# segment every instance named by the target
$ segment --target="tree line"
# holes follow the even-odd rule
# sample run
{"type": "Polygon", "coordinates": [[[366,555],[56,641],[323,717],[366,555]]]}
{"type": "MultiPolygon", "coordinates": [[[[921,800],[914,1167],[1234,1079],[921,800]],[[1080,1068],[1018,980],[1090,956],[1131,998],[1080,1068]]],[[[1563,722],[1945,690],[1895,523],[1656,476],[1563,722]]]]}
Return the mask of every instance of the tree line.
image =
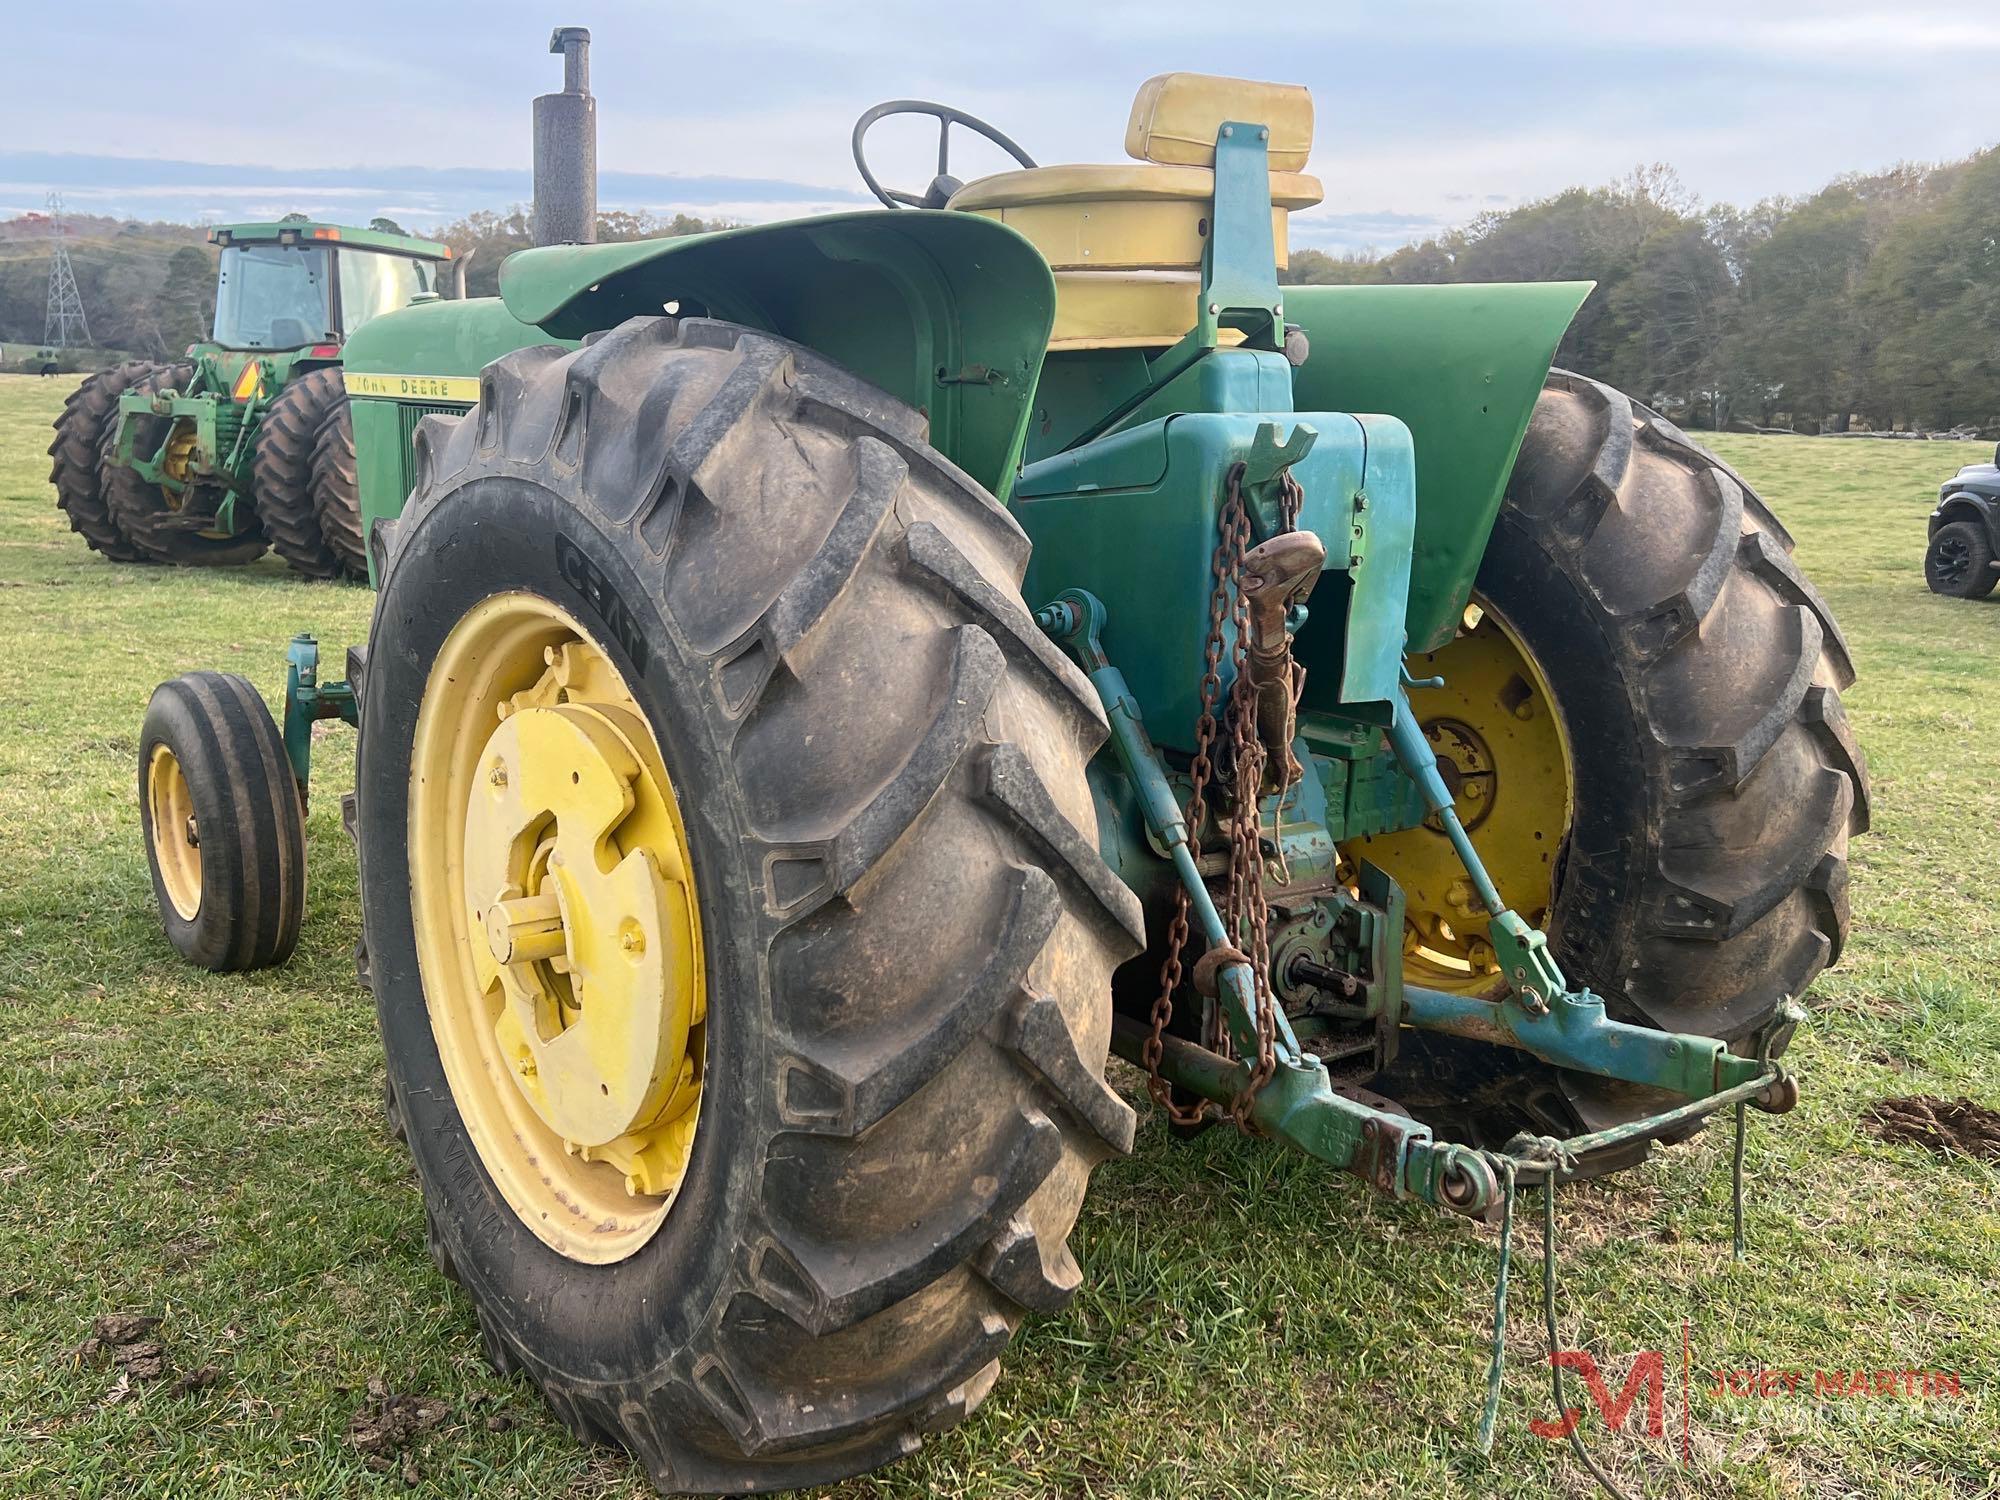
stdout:
{"type": "MultiPolygon", "coordinates": [[[[2000,428],[2000,147],[1959,162],[1845,176],[1806,198],[1770,198],[1748,209],[1698,203],[1667,167],[1648,167],[1608,187],[1577,188],[1513,209],[1482,214],[1458,230],[1384,254],[1294,250],[1286,280],[1296,283],[1418,283],[1574,279],[1598,283],[1559,348],[1558,361],[1633,392],[1689,425],[1786,426],[1810,432],[1873,428],[2000,428]]],[[[199,226],[72,220],[72,258],[96,346],[164,360],[206,335],[213,313],[215,258],[199,226]]],[[[48,268],[47,221],[35,214],[0,225],[0,341],[35,343],[42,335],[48,268]]],[[[502,260],[532,243],[530,210],[518,205],[504,212],[474,212],[435,233],[465,257],[471,294],[494,294],[502,260]]],[[[681,235],[725,226],[694,217],[611,210],[598,215],[600,241],[681,235]]]]}
{"type": "Polygon", "coordinates": [[[1770,198],[1748,209],[1698,203],[1666,166],[1647,167],[1608,187],[1574,189],[1511,210],[1483,214],[1459,230],[1385,254],[1294,251],[1286,279],[1295,283],[1422,283],[1572,279],[1598,282],[1558,350],[1559,363],[1618,385],[1690,425],[1784,426],[1808,432],[1890,429],[2000,428],[2000,147],[1961,161],[1845,176],[1806,198],[1770,198]]]}

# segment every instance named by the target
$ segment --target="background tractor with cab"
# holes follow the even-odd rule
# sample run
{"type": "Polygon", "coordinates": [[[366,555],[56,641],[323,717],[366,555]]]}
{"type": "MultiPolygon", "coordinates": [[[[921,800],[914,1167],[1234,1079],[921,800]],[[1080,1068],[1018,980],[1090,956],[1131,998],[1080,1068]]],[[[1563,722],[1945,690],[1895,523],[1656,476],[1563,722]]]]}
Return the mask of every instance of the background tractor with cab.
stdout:
{"type": "Polygon", "coordinates": [[[2000,448],[1991,463],[1966,466],[1940,487],[1939,502],[1929,518],[1924,570],[1928,588],[1936,594],[1965,599],[1985,598],[2000,584],[2000,448]]]}
{"type": "Polygon", "coordinates": [[[311,578],[367,577],[357,495],[354,444],[341,377],[342,343],[373,317],[437,296],[453,252],[439,242],[292,217],[280,222],[218,226],[207,237],[220,248],[215,321],[211,341],[190,346],[180,363],[129,361],[92,375],[79,386],[55,424],[52,480],[70,527],[110,560],[212,566],[249,562],[271,547],[295,570],[311,578]]]}
{"type": "MultiPolygon", "coordinates": [[[[1154,1104],[1187,1130],[1225,1119],[1401,1197],[1511,1224],[1516,1193],[1605,1172],[1725,1111],[1790,1109],[1798,1086],[1780,1060],[1807,991],[1847,938],[1846,841],[1866,825],[1867,776],[1839,704],[1852,664],[1781,523],[1730,469],[1641,403],[1549,361],[1587,285],[1281,286],[1290,214],[1320,202],[1306,89],[1174,73],[1139,90],[1120,164],[1041,167],[993,128],[944,106],[902,100],[864,115],[854,152],[886,209],[622,245],[548,243],[505,262],[499,298],[421,304],[371,320],[343,351],[376,613],[339,679],[321,678],[316,640],[294,640],[280,725],[243,677],[196,672],[157,689],[140,739],[139,796],[160,910],[175,947],[212,970],[282,962],[299,934],[313,722],[355,722],[362,973],[379,1010],[392,1122],[415,1158],[434,1256],[473,1300],[491,1361],[532,1380],[577,1435],[629,1446],[664,1490],[724,1493],[814,1485],[894,1461],[980,1404],[1022,1319],[1063,1305],[1084,1275],[1067,1242],[1093,1165],[1132,1148],[1136,1113],[1105,1077],[1110,1052],[1138,1066],[1154,1104]],[[866,164],[867,125],[903,111],[938,120],[938,172],[921,192],[883,187],[866,164]],[[963,184],[948,169],[952,130],[996,139],[1021,167],[963,184]]],[[[583,32],[564,30],[566,113],[587,128],[583,32]]],[[[542,225],[590,223],[575,200],[537,203],[542,225]]],[[[538,174],[538,194],[591,192],[575,172],[538,174]]]]}

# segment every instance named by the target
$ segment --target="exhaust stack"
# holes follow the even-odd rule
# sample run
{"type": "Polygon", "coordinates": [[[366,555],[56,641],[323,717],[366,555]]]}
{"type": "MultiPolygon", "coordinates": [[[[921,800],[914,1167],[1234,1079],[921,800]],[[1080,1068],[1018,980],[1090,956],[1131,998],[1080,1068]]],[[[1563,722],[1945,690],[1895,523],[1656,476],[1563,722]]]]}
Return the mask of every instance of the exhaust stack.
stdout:
{"type": "Polygon", "coordinates": [[[549,51],[564,57],[564,86],[561,92],[537,96],[533,102],[533,233],[536,246],[594,242],[597,204],[597,178],[595,101],[589,87],[589,30],[583,27],[561,27],[553,31],[549,51]]]}

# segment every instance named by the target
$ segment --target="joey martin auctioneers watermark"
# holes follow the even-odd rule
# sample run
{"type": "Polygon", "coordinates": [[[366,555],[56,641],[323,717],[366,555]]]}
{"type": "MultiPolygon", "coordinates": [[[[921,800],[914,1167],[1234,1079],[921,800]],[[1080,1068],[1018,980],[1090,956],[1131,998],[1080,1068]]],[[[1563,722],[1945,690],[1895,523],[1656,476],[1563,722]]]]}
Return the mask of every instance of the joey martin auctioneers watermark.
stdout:
{"type": "MultiPolygon", "coordinates": [[[[1611,1386],[1619,1371],[1602,1369],[1589,1351],[1566,1349],[1549,1356],[1556,1368],[1567,1376],[1566,1390],[1586,1396],[1608,1431],[1662,1439],[1674,1430],[1678,1457],[1692,1460],[1696,1398],[1705,1404],[1753,1402],[1835,1403],[1848,1408],[1857,1403],[1956,1403],[1968,1395],[1960,1372],[1877,1360],[1823,1365],[1696,1362],[1691,1325],[1683,1324],[1682,1346],[1678,1351],[1644,1350],[1630,1357],[1617,1391],[1611,1386]]],[[[1539,1437],[1564,1441],[1591,1424],[1587,1407],[1567,1405],[1553,1417],[1532,1418],[1528,1428],[1539,1437]]]]}

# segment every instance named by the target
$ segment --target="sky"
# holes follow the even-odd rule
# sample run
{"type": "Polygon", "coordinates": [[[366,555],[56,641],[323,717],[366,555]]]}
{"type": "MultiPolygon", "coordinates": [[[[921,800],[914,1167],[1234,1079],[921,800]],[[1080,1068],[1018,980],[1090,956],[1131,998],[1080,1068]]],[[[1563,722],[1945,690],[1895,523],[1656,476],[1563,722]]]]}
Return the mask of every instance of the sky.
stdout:
{"type": "MultiPolygon", "coordinates": [[[[899,96],[943,100],[993,122],[1042,163],[1119,160],[1132,93],[1152,73],[1182,69],[1308,84],[1318,108],[1312,171],[1325,182],[1326,202],[1293,218],[1293,242],[1332,250],[1388,248],[1573,185],[1609,182],[1643,163],[1667,162],[1702,200],[1738,202],[1811,191],[1842,172],[1962,156],[2000,139],[2000,114],[1985,106],[2000,75],[2000,2],[1764,4],[1690,0],[1668,7],[1511,0],[1397,6],[1341,0],[1258,8],[1181,0],[1025,0],[975,7],[923,0],[839,4],[484,0],[475,6],[380,0],[244,8],[239,15],[174,0],[102,0],[102,4],[38,5],[9,28],[8,86],[0,97],[0,217],[36,207],[56,188],[76,211],[189,220],[253,219],[294,209],[351,223],[384,213],[414,229],[529,198],[529,98],[560,86],[561,61],[545,51],[554,24],[591,27],[603,206],[761,221],[867,203],[848,150],[853,119],[872,103],[899,96]]],[[[929,180],[935,125],[907,120],[880,126],[878,178],[917,190],[929,180]]],[[[954,173],[967,179],[1005,164],[991,149],[955,134],[954,173]]]]}

